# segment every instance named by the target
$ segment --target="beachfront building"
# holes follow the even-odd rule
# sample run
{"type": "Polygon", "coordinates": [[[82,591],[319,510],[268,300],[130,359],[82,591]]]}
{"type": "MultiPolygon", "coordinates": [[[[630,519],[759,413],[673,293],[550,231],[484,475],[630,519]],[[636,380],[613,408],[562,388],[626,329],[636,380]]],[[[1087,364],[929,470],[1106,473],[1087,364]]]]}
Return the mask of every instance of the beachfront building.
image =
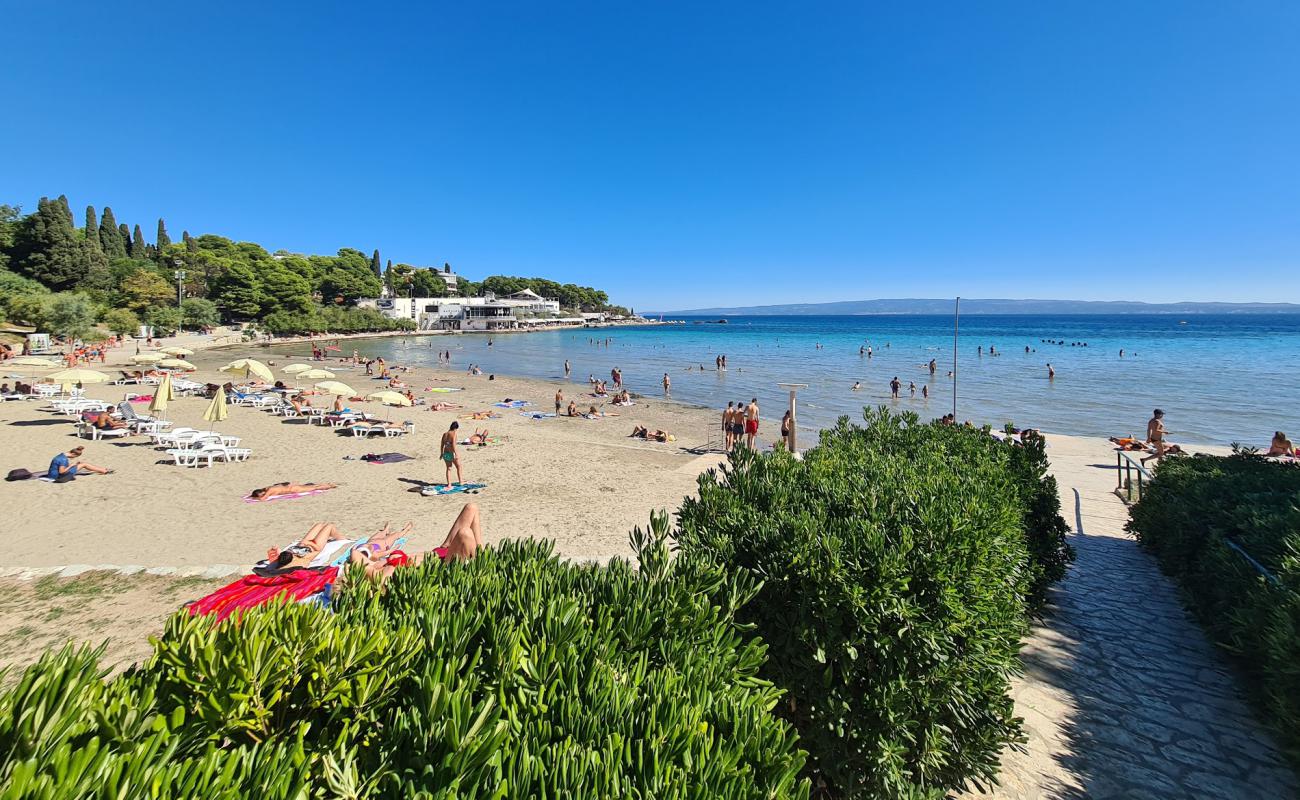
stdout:
{"type": "Polygon", "coordinates": [[[546,326],[581,326],[585,321],[581,316],[561,317],[559,301],[543,298],[528,289],[499,299],[490,292],[481,297],[416,298],[384,297],[358,300],[358,306],[374,308],[392,319],[409,319],[416,323],[418,330],[447,330],[480,331],[505,330],[546,326]]]}

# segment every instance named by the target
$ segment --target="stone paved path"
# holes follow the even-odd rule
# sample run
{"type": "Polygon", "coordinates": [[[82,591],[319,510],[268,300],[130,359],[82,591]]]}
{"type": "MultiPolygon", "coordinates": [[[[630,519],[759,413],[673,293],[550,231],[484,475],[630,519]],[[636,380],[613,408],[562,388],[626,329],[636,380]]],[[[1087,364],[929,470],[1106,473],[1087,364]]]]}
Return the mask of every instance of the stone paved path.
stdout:
{"type": "Polygon", "coordinates": [[[1070,575],[1054,590],[1053,607],[1022,651],[1027,674],[1013,687],[1018,714],[1026,720],[1027,752],[1005,753],[1000,786],[966,796],[1006,798],[1199,798],[1268,800],[1297,797],[1297,779],[1280,759],[1267,733],[1253,717],[1225,663],[1181,605],[1175,588],[1123,527],[1128,510],[1111,491],[1115,485],[1114,454],[1097,441],[1051,437],[1053,469],[1060,483],[1063,513],[1074,526],[1083,526],[1071,539],[1078,556],[1070,575]]]}

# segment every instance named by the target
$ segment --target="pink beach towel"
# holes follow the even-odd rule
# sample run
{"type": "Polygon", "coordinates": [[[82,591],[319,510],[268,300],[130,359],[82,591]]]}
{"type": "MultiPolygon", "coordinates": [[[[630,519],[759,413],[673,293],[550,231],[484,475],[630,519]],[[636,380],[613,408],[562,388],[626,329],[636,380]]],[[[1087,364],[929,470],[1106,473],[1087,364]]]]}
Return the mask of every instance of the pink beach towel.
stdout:
{"type": "Polygon", "coordinates": [[[328,490],[322,489],[312,490],[312,491],[296,493],[277,495],[261,500],[255,499],[250,496],[245,496],[243,499],[245,503],[262,503],[285,499],[293,499],[323,493],[328,490]]]}

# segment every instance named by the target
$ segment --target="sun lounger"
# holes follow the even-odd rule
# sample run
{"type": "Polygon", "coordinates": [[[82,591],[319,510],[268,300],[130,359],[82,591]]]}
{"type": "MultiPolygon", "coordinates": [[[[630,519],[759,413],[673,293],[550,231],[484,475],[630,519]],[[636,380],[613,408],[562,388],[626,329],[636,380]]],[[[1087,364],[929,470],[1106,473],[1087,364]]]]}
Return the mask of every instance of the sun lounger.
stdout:
{"type": "Polygon", "coordinates": [[[76,426],[78,436],[85,438],[87,437],[93,440],[99,440],[107,438],[117,438],[132,435],[132,431],[128,428],[102,429],[91,423],[85,422],[79,422],[76,426]]]}

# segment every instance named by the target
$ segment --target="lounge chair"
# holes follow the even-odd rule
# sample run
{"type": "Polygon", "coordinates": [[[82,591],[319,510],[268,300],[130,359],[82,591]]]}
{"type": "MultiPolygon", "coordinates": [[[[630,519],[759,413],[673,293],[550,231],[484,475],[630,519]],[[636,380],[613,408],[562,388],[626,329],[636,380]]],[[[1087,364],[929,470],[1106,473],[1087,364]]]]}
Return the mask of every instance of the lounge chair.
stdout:
{"type": "Polygon", "coordinates": [[[117,438],[132,435],[133,431],[129,428],[122,428],[102,429],[96,426],[92,423],[83,421],[76,424],[76,428],[78,436],[84,438],[89,438],[93,440],[99,440],[107,438],[117,438]]]}

